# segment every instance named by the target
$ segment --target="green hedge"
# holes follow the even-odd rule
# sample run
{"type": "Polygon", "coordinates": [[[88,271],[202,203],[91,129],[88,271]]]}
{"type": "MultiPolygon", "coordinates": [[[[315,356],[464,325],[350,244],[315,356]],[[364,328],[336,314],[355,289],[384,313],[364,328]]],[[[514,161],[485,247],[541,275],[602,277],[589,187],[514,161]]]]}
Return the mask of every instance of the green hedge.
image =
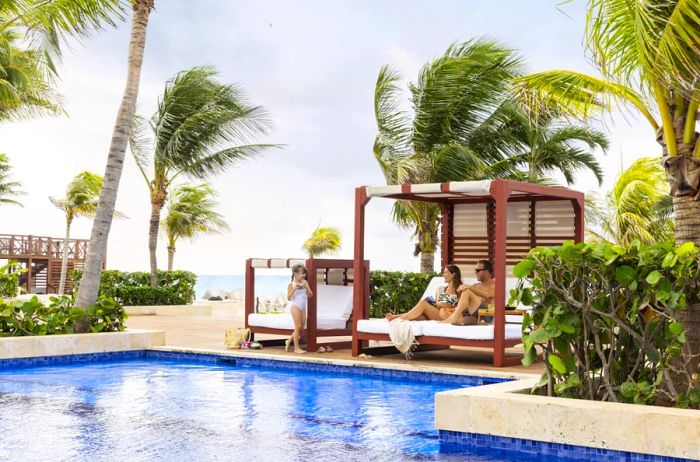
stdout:
{"type": "MultiPolygon", "coordinates": [[[[158,271],[158,287],[150,287],[150,272],[124,272],[116,270],[104,270],[102,274],[99,293],[104,296],[113,298],[124,306],[175,305],[184,305],[192,303],[195,297],[195,285],[197,278],[195,274],[187,271],[158,271]]],[[[82,275],[80,271],[73,271],[71,275],[77,282],[82,275]]]]}
{"type": "Polygon", "coordinates": [[[19,262],[11,261],[0,268],[0,297],[6,297],[8,298],[17,296],[19,289],[19,277],[21,273],[26,272],[26,270],[16,270],[19,266],[19,262]],[[15,270],[12,272],[7,272],[11,270],[15,270]]]}
{"type": "Polygon", "coordinates": [[[67,296],[51,297],[49,305],[45,305],[35,296],[27,301],[18,301],[6,302],[0,299],[0,337],[68,334],[75,333],[75,323],[87,316],[90,332],[115,332],[124,330],[127,313],[115,300],[100,296],[95,305],[85,310],[73,306],[72,298],[67,296]]]}
{"type": "Polygon", "coordinates": [[[432,278],[439,275],[436,273],[431,274],[382,271],[370,271],[370,297],[371,302],[370,317],[384,317],[388,312],[401,313],[406,312],[416,305],[432,278]]]}

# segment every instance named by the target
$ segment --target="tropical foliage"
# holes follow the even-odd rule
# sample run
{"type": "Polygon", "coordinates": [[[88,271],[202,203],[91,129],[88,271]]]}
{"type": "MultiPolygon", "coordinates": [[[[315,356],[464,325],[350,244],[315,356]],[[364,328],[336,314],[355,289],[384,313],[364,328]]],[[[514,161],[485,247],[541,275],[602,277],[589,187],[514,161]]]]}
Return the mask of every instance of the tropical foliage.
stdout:
{"type": "Polygon", "coordinates": [[[528,365],[536,359],[537,349],[544,352],[546,372],[541,383],[550,395],[605,401],[652,404],[660,399],[680,406],[700,408],[700,390],[697,373],[690,363],[691,354],[686,341],[686,332],[677,318],[690,304],[699,302],[700,270],[697,247],[691,242],[676,248],[671,242],[645,246],[636,241],[627,248],[603,242],[574,244],[570,240],[557,248],[534,248],[525,260],[515,266],[514,276],[530,279],[530,287],[521,286],[512,294],[522,303],[533,307],[532,314],[524,315],[522,340],[525,350],[524,364],[528,365]],[[680,384],[673,379],[672,373],[684,377],[680,384]]]}
{"type": "Polygon", "coordinates": [[[74,219],[80,216],[91,217],[95,214],[102,184],[102,178],[98,175],[87,171],[83,171],[75,176],[67,188],[65,197],[61,199],[50,197],[50,201],[58,208],[64,212],[66,223],[65,235],[63,245],[60,279],[58,293],[62,295],[65,291],[65,285],[67,273],[70,236],[71,228],[74,219]]]}
{"type": "Polygon", "coordinates": [[[71,334],[76,332],[76,324],[82,320],[86,320],[89,332],[112,332],[123,331],[126,327],[124,323],[128,316],[123,307],[113,300],[105,297],[100,297],[95,305],[85,309],[74,307],[71,298],[67,296],[51,297],[48,305],[42,304],[36,296],[27,301],[0,301],[0,337],[71,334]]]}
{"type": "Polygon", "coordinates": [[[19,292],[19,275],[27,271],[26,269],[20,269],[20,264],[16,261],[10,260],[4,265],[0,267],[0,298],[8,298],[15,297],[19,292]]]}
{"type": "Polygon", "coordinates": [[[201,234],[220,233],[230,228],[220,214],[214,210],[218,205],[214,199],[216,192],[208,183],[198,185],[182,185],[176,188],[170,195],[167,216],[161,221],[161,227],[165,233],[168,243],[168,271],[172,271],[177,240],[181,238],[194,239],[201,234]]]}
{"type": "Polygon", "coordinates": [[[67,37],[80,38],[101,27],[114,24],[115,19],[120,19],[124,2],[117,0],[73,0],[67,1],[15,0],[4,0],[0,4],[0,84],[0,121],[10,119],[29,117],[45,113],[57,113],[60,109],[60,99],[52,88],[57,71],[56,65],[61,56],[61,44],[67,37]]]}
{"type": "MultiPolygon", "coordinates": [[[[651,126],[650,138],[655,137],[662,147],[664,164],[673,202],[673,216],[676,243],[692,242],[700,244],[700,138],[697,129],[697,121],[700,117],[700,47],[700,1],[673,0],[659,2],[616,0],[589,0],[586,28],[586,42],[593,61],[603,77],[565,70],[551,70],[530,75],[519,80],[516,95],[527,104],[543,100],[542,111],[552,105],[572,117],[587,118],[598,113],[623,106],[637,112],[651,126]]],[[[693,351],[700,352],[700,306],[693,306],[679,314],[679,319],[686,327],[689,343],[693,351]]]]}
{"type": "Polygon", "coordinates": [[[167,82],[156,112],[148,121],[138,119],[131,138],[131,149],[139,169],[149,188],[151,205],[151,215],[149,231],[149,243],[152,286],[157,285],[157,268],[156,251],[160,214],[167,197],[167,191],[176,177],[183,176],[204,180],[222,172],[241,161],[257,155],[273,145],[249,143],[266,132],[269,124],[261,107],[250,105],[241,88],[235,85],[218,83],[215,79],[217,73],[212,67],[195,67],[179,73],[167,82]]]}
{"type": "Polygon", "coordinates": [[[631,164],[618,178],[613,188],[602,200],[598,199],[591,204],[587,204],[586,216],[594,226],[589,226],[588,231],[591,238],[629,247],[633,241],[637,240],[644,244],[652,244],[658,242],[672,242],[674,238],[674,230],[671,218],[672,205],[664,172],[659,158],[640,158],[631,164]]]}
{"type": "Polygon", "coordinates": [[[401,313],[409,311],[418,301],[433,277],[438,276],[438,273],[422,273],[379,271],[370,271],[370,318],[384,318],[387,313],[401,313]]]}
{"type": "Polygon", "coordinates": [[[4,204],[21,205],[16,198],[24,193],[20,191],[21,183],[12,180],[10,176],[11,168],[8,158],[5,154],[0,154],[0,205],[4,204]]]}
{"type": "MultiPolygon", "coordinates": [[[[552,182],[546,175],[559,171],[569,183],[577,170],[590,169],[601,181],[602,171],[592,152],[596,148],[606,149],[608,144],[604,134],[584,126],[570,123],[554,110],[533,115],[529,108],[511,98],[512,81],[522,75],[521,61],[515,52],[493,41],[481,39],[450,46],[443,56],[428,63],[421,69],[417,83],[409,85],[413,115],[403,111],[398,74],[386,66],[380,70],[375,89],[375,113],[378,129],[373,151],[388,184],[429,183],[488,179],[497,177],[537,182],[552,182]]],[[[413,230],[417,241],[413,255],[421,254],[421,272],[434,272],[434,253],[438,243],[437,235],[440,216],[439,208],[433,204],[398,201],[393,210],[394,221],[402,227],[413,230]]]]}
{"type": "Polygon", "coordinates": [[[310,259],[327,253],[334,254],[340,251],[342,244],[340,232],[336,227],[321,227],[319,226],[313,231],[311,236],[304,242],[302,248],[308,255],[310,259]]]}

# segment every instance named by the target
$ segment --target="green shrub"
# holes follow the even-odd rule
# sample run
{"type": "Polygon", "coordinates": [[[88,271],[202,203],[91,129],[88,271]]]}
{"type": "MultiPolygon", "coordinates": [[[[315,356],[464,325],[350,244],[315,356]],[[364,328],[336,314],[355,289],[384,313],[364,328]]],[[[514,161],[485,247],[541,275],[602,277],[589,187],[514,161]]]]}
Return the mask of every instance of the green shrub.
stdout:
{"type": "Polygon", "coordinates": [[[525,315],[523,323],[524,364],[531,364],[536,358],[536,347],[544,353],[546,372],[540,386],[546,386],[549,395],[596,400],[652,404],[660,397],[681,406],[700,407],[700,390],[692,371],[679,371],[687,379],[682,390],[672,378],[671,367],[677,368],[680,363],[677,359],[688,353],[685,344],[684,327],[675,319],[678,311],[686,309],[687,304],[697,302],[700,272],[697,248],[691,243],[676,247],[668,243],[645,246],[635,242],[628,248],[606,243],[581,243],[565,242],[561,247],[532,249],[527,258],[514,267],[514,275],[522,278],[531,276],[532,288],[525,288],[522,283],[511,295],[522,303],[533,307],[532,315],[525,315]]]}
{"type": "Polygon", "coordinates": [[[27,270],[17,270],[19,263],[15,261],[10,261],[5,265],[0,268],[0,297],[6,297],[8,298],[17,296],[19,289],[19,276],[27,270]],[[15,271],[8,272],[12,270],[15,271]]]}
{"type": "Polygon", "coordinates": [[[113,300],[102,296],[98,299],[96,305],[85,310],[73,306],[73,301],[69,296],[51,297],[49,305],[43,305],[36,296],[27,301],[18,300],[9,302],[0,300],[0,337],[42,335],[72,334],[75,329],[75,323],[87,316],[91,332],[108,332],[123,331],[125,328],[124,321],[128,317],[122,306],[113,300]]]}
{"type": "Polygon", "coordinates": [[[384,317],[388,312],[401,313],[406,312],[416,305],[431,279],[438,274],[411,273],[380,271],[370,271],[370,298],[371,302],[370,317],[384,317]]]}
{"type": "MultiPolygon", "coordinates": [[[[195,297],[194,287],[197,279],[196,275],[187,271],[158,271],[158,287],[150,287],[150,272],[124,272],[116,270],[103,270],[101,279],[99,293],[104,296],[112,298],[121,304],[127,306],[172,305],[182,305],[192,303],[195,297]]],[[[78,269],[70,274],[77,282],[83,274],[78,269]]]]}

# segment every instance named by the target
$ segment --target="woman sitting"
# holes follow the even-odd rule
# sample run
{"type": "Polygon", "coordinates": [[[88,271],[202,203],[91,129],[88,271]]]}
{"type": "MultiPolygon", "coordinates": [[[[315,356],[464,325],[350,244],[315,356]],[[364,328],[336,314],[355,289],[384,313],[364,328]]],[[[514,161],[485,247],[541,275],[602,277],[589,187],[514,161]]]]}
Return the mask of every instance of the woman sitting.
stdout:
{"type": "Polygon", "coordinates": [[[443,276],[447,286],[442,286],[438,289],[435,297],[427,297],[421,301],[409,311],[400,315],[392,314],[386,314],[388,320],[398,319],[411,320],[444,320],[449,318],[454,312],[460,297],[457,289],[462,285],[461,272],[458,266],[451,264],[447,264],[443,271],[443,276]]]}

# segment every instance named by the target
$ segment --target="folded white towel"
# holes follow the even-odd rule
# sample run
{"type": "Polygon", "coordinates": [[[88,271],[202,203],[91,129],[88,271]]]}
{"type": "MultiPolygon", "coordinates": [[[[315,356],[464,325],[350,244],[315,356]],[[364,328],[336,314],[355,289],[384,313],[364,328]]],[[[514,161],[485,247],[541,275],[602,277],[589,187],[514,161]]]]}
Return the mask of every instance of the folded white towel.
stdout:
{"type": "Polygon", "coordinates": [[[409,359],[411,358],[412,352],[418,344],[415,339],[415,337],[411,326],[412,322],[397,318],[389,322],[389,337],[395,347],[409,359]]]}

